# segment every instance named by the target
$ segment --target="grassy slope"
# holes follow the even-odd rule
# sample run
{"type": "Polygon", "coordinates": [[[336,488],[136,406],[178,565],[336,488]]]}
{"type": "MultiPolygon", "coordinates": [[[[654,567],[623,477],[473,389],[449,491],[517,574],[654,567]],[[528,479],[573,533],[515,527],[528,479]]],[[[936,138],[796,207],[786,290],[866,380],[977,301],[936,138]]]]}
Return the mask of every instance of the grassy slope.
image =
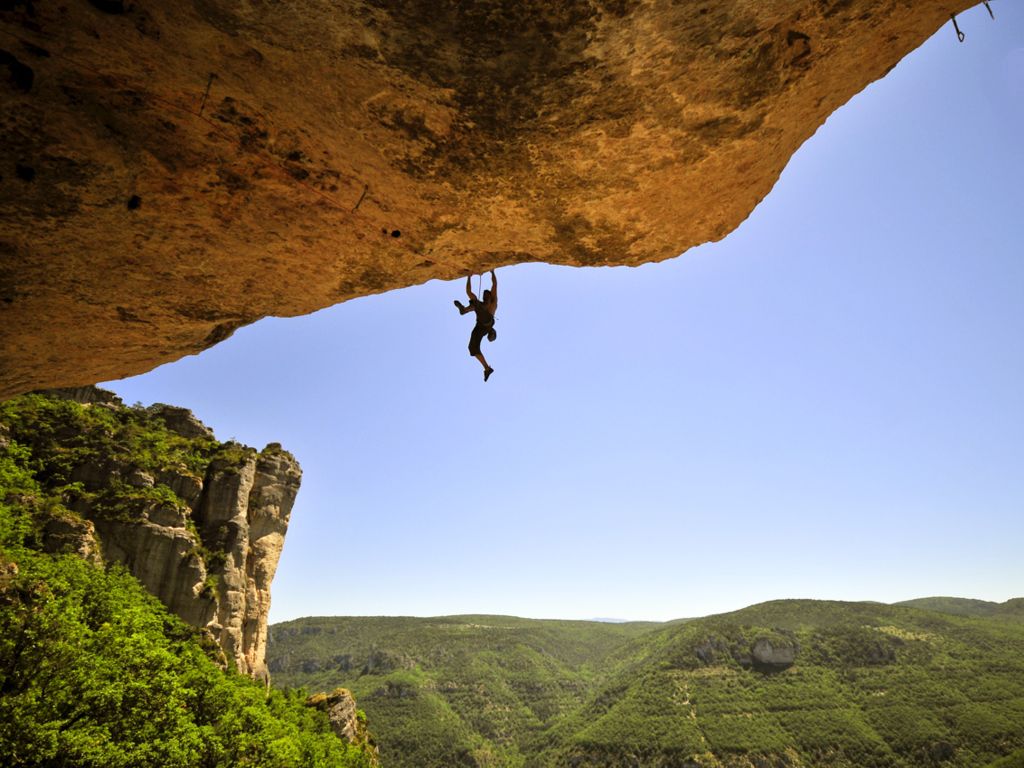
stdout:
{"type": "Polygon", "coordinates": [[[374,725],[387,766],[485,765],[490,766],[753,766],[984,766],[1024,746],[1024,627],[1015,621],[947,615],[904,606],[814,601],[778,601],[719,616],[668,625],[608,625],[583,622],[539,622],[501,617],[449,617],[442,619],[307,619],[274,626],[269,651],[277,683],[329,687],[340,683],[355,689],[374,725]],[[738,663],[760,637],[799,647],[793,667],[767,674],[738,663]]]}

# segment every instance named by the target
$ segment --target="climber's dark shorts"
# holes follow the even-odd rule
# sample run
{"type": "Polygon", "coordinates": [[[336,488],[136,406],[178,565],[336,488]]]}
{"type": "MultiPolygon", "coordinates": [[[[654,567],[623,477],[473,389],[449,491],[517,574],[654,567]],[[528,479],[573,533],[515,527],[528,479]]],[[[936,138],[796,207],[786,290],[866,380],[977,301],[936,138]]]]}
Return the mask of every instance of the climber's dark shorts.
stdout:
{"type": "Polygon", "coordinates": [[[469,344],[469,355],[474,356],[481,354],[481,343],[493,326],[487,326],[478,324],[473,327],[469,344]]]}

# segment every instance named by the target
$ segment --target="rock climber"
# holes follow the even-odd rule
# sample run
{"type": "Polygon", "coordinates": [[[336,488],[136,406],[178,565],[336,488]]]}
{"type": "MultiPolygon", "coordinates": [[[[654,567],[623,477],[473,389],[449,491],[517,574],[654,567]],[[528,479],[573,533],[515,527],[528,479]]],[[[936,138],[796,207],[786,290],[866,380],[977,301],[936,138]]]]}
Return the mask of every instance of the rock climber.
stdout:
{"type": "Polygon", "coordinates": [[[490,367],[481,351],[481,342],[485,335],[490,342],[495,341],[497,335],[494,329],[495,315],[497,307],[497,280],[494,270],[490,270],[492,288],[483,291],[482,301],[473,293],[471,285],[472,276],[467,276],[466,291],[469,301],[467,306],[455,299],[454,303],[462,316],[471,311],[476,313],[476,322],[471,334],[469,345],[469,353],[479,361],[484,369],[484,381],[486,382],[495,369],[490,367]]]}

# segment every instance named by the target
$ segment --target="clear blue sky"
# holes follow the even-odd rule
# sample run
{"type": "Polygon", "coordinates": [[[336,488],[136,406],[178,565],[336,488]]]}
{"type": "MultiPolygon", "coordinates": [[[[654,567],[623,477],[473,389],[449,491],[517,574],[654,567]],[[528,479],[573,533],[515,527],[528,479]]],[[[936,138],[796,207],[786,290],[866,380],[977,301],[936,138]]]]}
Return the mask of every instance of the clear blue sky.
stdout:
{"type": "Polygon", "coordinates": [[[1002,601],[1024,590],[1024,3],[993,1],[994,23],[980,6],[958,17],[968,39],[959,45],[950,25],[834,115],[794,157],[773,191],[735,233],[666,263],[636,268],[575,269],[530,265],[500,270],[499,341],[484,348],[496,372],[487,385],[465,349],[472,321],[453,310],[463,285],[440,282],[349,302],[304,318],[263,320],[207,352],[110,386],[129,402],[167,402],[190,407],[219,434],[259,447],[276,440],[298,456],[305,473],[273,592],[273,622],[305,615],[432,615],[482,611],[536,617],[665,619],[731,610],[766,599],[793,597],[894,601],[939,593],[1002,601]]]}

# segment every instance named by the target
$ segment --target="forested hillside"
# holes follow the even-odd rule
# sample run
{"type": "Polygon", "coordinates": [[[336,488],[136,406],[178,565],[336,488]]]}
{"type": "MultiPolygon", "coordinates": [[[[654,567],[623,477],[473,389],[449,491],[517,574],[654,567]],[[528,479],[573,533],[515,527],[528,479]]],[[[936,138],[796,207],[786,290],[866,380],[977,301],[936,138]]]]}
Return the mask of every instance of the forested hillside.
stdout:
{"type": "Polygon", "coordinates": [[[662,625],[530,621],[505,617],[468,616],[427,619],[333,618],[305,619],[272,626],[268,657],[276,684],[352,687],[374,725],[386,766],[402,768],[441,766],[647,767],[700,766],[763,768],[837,766],[846,768],[942,766],[958,768],[1017,765],[1024,742],[1024,625],[999,618],[967,617],[910,607],[817,601],[777,601],[723,615],[662,625]]]}
{"type": "Polygon", "coordinates": [[[607,675],[602,661],[626,642],[660,625],[647,623],[613,623],[528,620],[502,616],[458,616],[427,619],[394,617],[376,618],[310,618],[272,626],[267,656],[275,685],[301,685],[313,690],[328,690],[339,685],[351,688],[373,724],[385,767],[521,765],[525,755],[536,750],[548,724],[582,705],[589,691],[607,675]]]}
{"type": "Polygon", "coordinates": [[[965,616],[988,617],[1012,621],[1024,621],[1024,598],[1016,598],[1000,603],[974,599],[951,597],[927,597],[896,603],[900,605],[919,608],[938,612],[965,616]]]}
{"type": "Polygon", "coordinates": [[[692,758],[700,765],[905,766],[982,766],[1024,745],[1024,630],[1018,624],[961,617],[881,604],[810,601],[779,601],[658,631],[640,641],[652,649],[639,663],[625,666],[575,714],[555,727],[540,764],[590,766],[673,765],[692,758]]]}

